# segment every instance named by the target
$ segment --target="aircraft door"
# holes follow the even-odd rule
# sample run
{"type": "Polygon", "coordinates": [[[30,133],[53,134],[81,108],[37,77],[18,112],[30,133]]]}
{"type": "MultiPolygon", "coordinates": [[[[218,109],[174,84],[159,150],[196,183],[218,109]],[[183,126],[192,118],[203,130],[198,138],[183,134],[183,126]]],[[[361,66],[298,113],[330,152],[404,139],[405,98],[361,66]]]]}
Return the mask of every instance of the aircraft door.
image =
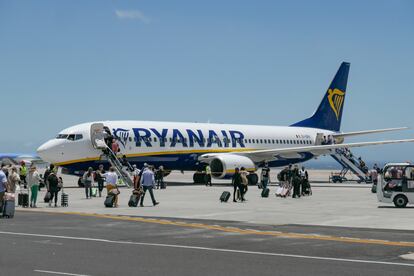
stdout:
{"type": "Polygon", "coordinates": [[[315,145],[321,145],[322,143],[324,134],[322,133],[317,133],[315,140],[315,145]]]}
{"type": "Polygon", "coordinates": [[[104,149],[107,147],[104,138],[105,138],[104,125],[103,123],[95,123],[91,125],[90,130],[91,143],[95,149],[104,149]]]}

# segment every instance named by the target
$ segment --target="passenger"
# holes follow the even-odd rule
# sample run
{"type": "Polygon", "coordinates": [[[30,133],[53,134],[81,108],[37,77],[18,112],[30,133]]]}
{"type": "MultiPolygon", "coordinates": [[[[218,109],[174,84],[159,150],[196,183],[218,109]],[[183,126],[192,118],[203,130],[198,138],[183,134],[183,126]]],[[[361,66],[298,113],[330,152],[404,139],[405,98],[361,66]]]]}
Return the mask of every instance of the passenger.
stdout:
{"type": "Polygon", "coordinates": [[[326,145],[328,142],[326,136],[323,136],[323,139],[321,144],[324,145],[326,145]]]}
{"type": "Polygon", "coordinates": [[[295,198],[297,197],[300,198],[300,189],[301,183],[298,166],[296,164],[291,172],[291,176],[292,178],[291,182],[293,186],[293,193],[292,197],[295,198]]]}
{"type": "Polygon", "coordinates": [[[17,168],[14,166],[13,165],[11,172],[10,174],[9,172],[8,182],[8,186],[7,191],[10,193],[15,193],[16,191],[16,185],[17,187],[20,183],[20,178],[18,173],[17,172],[17,168]]]}
{"type": "Polygon", "coordinates": [[[114,140],[113,138],[111,148],[112,152],[116,155],[119,151],[120,153],[120,148],[118,143],[115,138],[114,140]]]}
{"type": "Polygon", "coordinates": [[[24,161],[21,161],[21,165],[19,170],[19,174],[21,182],[26,186],[27,182],[26,179],[27,173],[27,169],[26,165],[24,161]]]}
{"type": "Polygon", "coordinates": [[[105,131],[104,140],[105,142],[108,147],[108,148],[112,149],[112,142],[114,138],[110,131],[108,127],[104,127],[104,133],[105,131]]]}
{"type": "Polygon", "coordinates": [[[301,195],[303,196],[307,194],[309,194],[309,182],[308,173],[304,166],[302,166],[301,170],[299,172],[300,179],[301,185],[301,195]]]}
{"type": "Polygon", "coordinates": [[[150,194],[153,205],[155,206],[159,204],[160,203],[156,201],[154,196],[153,189],[155,185],[155,182],[154,173],[150,168],[146,167],[143,172],[142,175],[141,180],[141,184],[143,188],[143,193],[141,198],[140,205],[142,207],[144,206],[143,203],[146,192],[148,190],[150,194]]]}
{"type": "Polygon", "coordinates": [[[100,164],[98,170],[95,171],[95,181],[97,182],[98,188],[99,197],[103,196],[102,195],[102,192],[104,187],[105,175],[104,177],[105,172],[104,167],[102,164],[100,164]]]}
{"type": "Polygon", "coordinates": [[[84,185],[86,197],[86,199],[92,198],[92,186],[94,179],[94,175],[92,166],[87,169],[89,170],[85,172],[83,176],[84,185]]]}
{"type": "Polygon", "coordinates": [[[247,193],[248,189],[248,184],[249,182],[247,177],[248,173],[247,170],[243,167],[241,167],[240,172],[242,185],[240,186],[241,188],[240,192],[241,196],[241,200],[244,201],[245,201],[245,194],[247,193]]]}
{"type": "Polygon", "coordinates": [[[333,137],[330,135],[328,135],[327,145],[328,144],[333,144],[333,137]]]}
{"type": "Polygon", "coordinates": [[[208,165],[206,165],[205,170],[206,174],[205,178],[206,176],[205,183],[206,181],[206,186],[212,186],[212,181],[211,183],[212,178],[211,171],[211,167],[208,165]]]}
{"type": "Polygon", "coordinates": [[[48,187],[48,177],[51,172],[52,171],[54,170],[54,166],[55,165],[51,164],[50,165],[45,171],[43,177],[44,182],[46,187],[48,187]]]}
{"type": "Polygon", "coordinates": [[[133,177],[134,189],[138,189],[139,187],[139,182],[140,170],[138,169],[136,164],[135,164],[131,167],[133,167],[132,175],[133,177]]]}
{"type": "Polygon", "coordinates": [[[29,188],[31,192],[30,203],[30,207],[32,208],[36,208],[37,198],[38,193],[39,189],[39,184],[41,179],[36,167],[37,166],[32,166],[29,171],[27,182],[29,188]]]}
{"type": "Polygon", "coordinates": [[[269,182],[270,173],[270,169],[267,162],[265,162],[264,167],[262,169],[261,176],[261,180],[262,188],[265,189],[266,189],[269,182]]]}
{"type": "Polygon", "coordinates": [[[163,166],[159,166],[158,171],[157,169],[156,175],[157,189],[165,189],[165,184],[163,179],[164,177],[164,171],[163,166]]]}
{"type": "Polygon", "coordinates": [[[377,185],[378,181],[378,173],[374,165],[374,168],[370,171],[370,175],[371,179],[372,180],[374,185],[377,185]]]}
{"type": "Polygon", "coordinates": [[[7,177],[5,173],[4,174],[4,169],[3,167],[1,171],[0,169],[0,210],[3,210],[4,201],[4,197],[7,187],[8,183],[7,181],[7,177]]]}
{"type": "MultiPolygon", "coordinates": [[[[113,189],[117,189],[117,186],[118,176],[116,173],[114,168],[112,167],[111,166],[108,173],[107,171],[104,175],[107,184],[106,186],[107,190],[107,194],[110,194],[113,189]]],[[[114,203],[115,207],[118,207],[118,195],[115,195],[115,199],[114,203]]]]}
{"type": "Polygon", "coordinates": [[[239,190],[240,194],[241,200],[244,201],[244,198],[242,194],[243,187],[242,186],[242,181],[241,176],[239,170],[239,168],[235,168],[235,172],[232,178],[232,183],[234,188],[233,197],[233,202],[237,202],[236,198],[237,190],[239,190]]]}
{"type": "Polygon", "coordinates": [[[58,196],[59,188],[59,180],[56,174],[54,169],[53,169],[48,176],[47,180],[48,184],[48,188],[47,188],[51,195],[51,197],[49,201],[49,207],[51,207],[51,205],[54,198],[54,206],[57,207],[58,196]]]}

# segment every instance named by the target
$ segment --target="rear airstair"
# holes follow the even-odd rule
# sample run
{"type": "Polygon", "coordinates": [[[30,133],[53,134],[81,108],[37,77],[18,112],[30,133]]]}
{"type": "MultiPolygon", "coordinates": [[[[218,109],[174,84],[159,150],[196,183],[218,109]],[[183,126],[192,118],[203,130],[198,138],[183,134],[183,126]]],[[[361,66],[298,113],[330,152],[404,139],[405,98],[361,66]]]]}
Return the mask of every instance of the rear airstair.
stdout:
{"type": "Polygon", "coordinates": [[[102,151],[101,159],[106,159],[111,165],[115,170],[117,174],[123,181],[128,187],[133,187],[134,183],[130,175],[124,167],[120,161],[115,153],[107,146],[105,142],[105,138],[104,125],[101,123],[96,123],[91,125],[91,141],[94,148],[102,151]]]}
{"type": "Polygon", "coordinates": [[[370,179],[367,168],[361,168],[358,160],[355,159],[350,151],[346,149],[332,149],[331,152],[331,156],[340,164],[341,164],[343,168],[339,176],[343,179],[348,172],[352,172],[352,173],[359,178],[358,182],[366,182],[366,183],[370,182],[370,179]]]}

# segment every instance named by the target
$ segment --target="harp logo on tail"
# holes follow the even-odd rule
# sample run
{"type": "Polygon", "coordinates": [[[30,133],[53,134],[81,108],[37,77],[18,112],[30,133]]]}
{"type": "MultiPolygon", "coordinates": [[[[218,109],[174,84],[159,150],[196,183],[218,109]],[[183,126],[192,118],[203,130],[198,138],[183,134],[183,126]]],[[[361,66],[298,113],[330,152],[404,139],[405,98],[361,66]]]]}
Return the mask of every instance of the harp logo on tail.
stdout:
{"type": "Polygon", "coordinates": [[[336,88],[334,89],[328,89],[328,100],[330,105],[336,116],[337,120],[339,120],[340,111],[343,103],[344,101],[344,97],[345,93],[342,91],[336,88]]]}

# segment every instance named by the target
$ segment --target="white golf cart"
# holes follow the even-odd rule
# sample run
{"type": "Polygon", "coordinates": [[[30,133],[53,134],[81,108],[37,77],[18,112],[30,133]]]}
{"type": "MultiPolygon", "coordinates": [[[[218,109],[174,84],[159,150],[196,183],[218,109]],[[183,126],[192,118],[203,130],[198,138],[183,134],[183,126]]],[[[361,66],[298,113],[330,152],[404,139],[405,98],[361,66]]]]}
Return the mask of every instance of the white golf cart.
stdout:
{"type": "Polygon", "coordinates": [[[377,196],[379,202],[389,203],[393,203],[398,208],[404,208],[409,203],[414,205],[414,166],[407,163],[387,163],[383,169],[383,172],[379,175],[378,179],[377,196]]]}

